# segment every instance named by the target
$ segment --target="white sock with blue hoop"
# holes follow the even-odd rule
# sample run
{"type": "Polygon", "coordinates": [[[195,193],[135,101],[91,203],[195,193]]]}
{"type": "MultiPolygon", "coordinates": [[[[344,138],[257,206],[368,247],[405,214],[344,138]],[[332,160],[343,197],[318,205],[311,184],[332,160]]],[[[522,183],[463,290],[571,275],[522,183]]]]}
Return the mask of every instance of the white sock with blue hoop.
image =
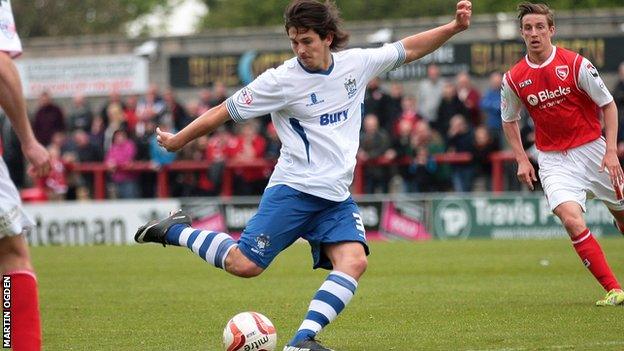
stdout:
{"type": "Polygon", "coordinates": [[[325,326],[335,319],[338,315],[350,301],[354,294],[358,284],[354,278],[345,273],[337,271],[332,271],[315,295],[309,306],[305,319],[294,337],[289,343],[292,347],[302,340],[314,338],[325,326]]]}
{"type": "Polygon", "coordinates": [[[236,244],[229,234],[196,229],[182,224],[175,224],[166,232],[166,240],[167,244],[178,246],[186,246],[197,255],[213,266],[223,269],[227,255],[236,244]]]}

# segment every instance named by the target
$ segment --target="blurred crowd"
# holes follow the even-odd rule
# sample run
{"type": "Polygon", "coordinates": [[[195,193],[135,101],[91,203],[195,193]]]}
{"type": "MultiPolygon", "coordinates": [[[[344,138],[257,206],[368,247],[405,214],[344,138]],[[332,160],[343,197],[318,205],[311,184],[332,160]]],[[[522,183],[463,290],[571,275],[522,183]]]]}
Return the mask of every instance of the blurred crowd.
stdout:
{"type": "MultiPolygon", "coordinates": [[[[182,129],[198,116],[226,100],[228,92],[224,85],[218,82],[209,89],[202,89],[196,98],[186,102],[180,101],[172,89],[162,91],[153,84],[144,96],[121,96],[113,91],[101,106],[94,106],[83,96],[75,95],[69,108],[63,110],[47,92],[41,94],[31,117],[36,138],[49,149],[53,162],[53,170],[47,178],[38,180],[34,186],[44,189],[49,199],[86,199],[92,197],[93,187],[92,175],[72,171],[72,164],[89,162],[100,162],[107,166],[107,197],[112,198],[150,198],[156,195],[156,172],[131,171],[123,168],[137,161],[147,161],[154,170],[178,160],[205,161],[209,166],[202,172],[172,172],[170,183],[172,196],[213,196],[221,193],[226,161],[252,162],[261,159],[275,161],[279,156],[281,145],[269,117],[256,119],[244,124],[228,123],[210,135],[199,138],[177,153],[168,153],[156,143],[155,129],[174,132],[182,129]]],[[[455,191],[462,192],[491,190],[491,154],[505,147],[501,124],[500,97],[501,73],[495,72],[489,76],[488,86],[481,90],[476,87],[468,73],[462,72],[453,77],[441,77],[439,67],[430,64],[427,70],[427,77],[418,83],[415,91],[409,91],[400,83],[383,84],[376,78],[367,86],[358,158],[364,165],[364,193],[455,191]],[[473,162],[452,164],[436,162],[434,155],[448,152],[462,152],[471,154],[473,162]]],[[[0,121],[5,160],[15,183],[20,187],[27,186],[19,143],[5,118],[0,121]]],[[[271,167],[258,167],[234,172],[233,195],[261,195],[271,172],[271,167]]],[[[620,66],[618,83],[612,89],[620,114],[620,124],[624,123],[624,63],[620,66]]],[[[532,123],[529,118],[523,118],[521,131],[525,148],[530,155],[534,154],[532,123]]],[[[621,154],[624,154],[624,128],[620,128],[618,138],[621,154]]]]}

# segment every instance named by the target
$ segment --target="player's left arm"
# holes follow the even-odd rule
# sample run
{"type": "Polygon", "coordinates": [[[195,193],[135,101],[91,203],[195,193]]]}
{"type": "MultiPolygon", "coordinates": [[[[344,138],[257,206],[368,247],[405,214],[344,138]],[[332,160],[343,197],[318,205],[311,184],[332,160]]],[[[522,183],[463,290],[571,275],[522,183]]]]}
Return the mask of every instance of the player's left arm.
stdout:
{"type": "Polygon", "coordinates": [[[579,68],[578,79],[578,87],[582,90],[601,108],[604,120],[604,128],[606,143],[606,151],[602,161],[600,171],[607,170],[611,178],[612,184],[621,184],[624,180],[624,175],[617,154],[617,141],[618,121],[617,108],[612,95],[607,88],[601,78],[597,70],[589,60],[584,57],[579,68]]]}
{"type": "Polygon", "coordinates": [[[614,101],[611,102],[601,107],[604,118],[604,126],[607,148],[601,166],[601,170],[607,169],[611,177],[611,181],[615,184],[621,184],[624,180],[624,173],[622,170],[617,154],[617,142],[618,120],[618,116],[617,107],[614,101]]]}
{"type": "Polygon", "coordinates": [[[455,16],[454,20],[447,24],[407,37],[401,40],[406,52],[406,56],[405,63],[412,62],[436,50],[446,42],[453,36],[469,28],[472,11],[472,5],[470,1],[466,0],[462,0],[457,3],[455,16]]]}

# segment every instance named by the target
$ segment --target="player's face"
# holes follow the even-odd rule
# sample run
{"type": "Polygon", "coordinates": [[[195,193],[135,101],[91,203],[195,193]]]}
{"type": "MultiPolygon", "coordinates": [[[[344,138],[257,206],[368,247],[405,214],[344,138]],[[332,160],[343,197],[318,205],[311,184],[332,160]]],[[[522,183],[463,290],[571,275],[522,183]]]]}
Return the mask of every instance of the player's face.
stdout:
{"type": "Polygon", "coordinates": [[[288,29],[288,34],[291,44],[291,48],[302,64],[309,70],[323,70],[328,69],[329,64],[331,64],[331,53],[329,48],[331,44],[332,37],[329,34],[326,39],[321,39],[319,35],[313,30],[298,29],[292,27],[288,29]]]}
{"type": "Polygon", "coordinates": [[[551,39],[554,34],[555,28],[554,26],[548,26],[547,15],[535,14],[527,14],[522,19],[521,35],[525,42],[528,51],[536,53],[547,51],[552,46],[551,39]]]}

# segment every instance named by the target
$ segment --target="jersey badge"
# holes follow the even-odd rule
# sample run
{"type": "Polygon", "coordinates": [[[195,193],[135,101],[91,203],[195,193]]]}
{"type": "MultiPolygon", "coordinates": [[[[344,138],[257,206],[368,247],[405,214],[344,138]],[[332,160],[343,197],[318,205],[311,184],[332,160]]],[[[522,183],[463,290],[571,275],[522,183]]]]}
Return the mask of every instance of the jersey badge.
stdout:
{"type": "Polygon", "coordinates": [[[599,76],[597,69],[590,63],[588,63],[586,67],[594,78],[598,78],[599,76]]]}
{"type": "Polygon", "coordinates": [[[305,106],[308,107],[323,103],[326,101],[324,100],[319,100],[317,95],[316,93],[312,93],[311,95],[310,93],[310,103],[305,106]]]}
{"type": "Polygon", "coordinates": [[[239,102],[240,102],[247,105],[251,105],[253,101],[253,96],[252,92],[249,88],[245,87],[247,88],[242,89],[238,98],[239,102]]]}
{"type": "Polygon", "coordinates": [[[519,88],[523,88],[528,86],[532,84],[532,80],[530,79],[524,81],[519,84],[519,88]]]}
{"type": "Polygon", "coordinates": [[[344,86],[348,93],[348,97],[349,99],[356,95],[357,91],[357,86],[356,81],[354,78],[350,77],[348,78],[346,78],[345,81],[344,86]]]}
{"type": "Polygon", "coordinates": [[[562,66],[556,66],[555,69],[556,74],[563,82],[568,77],[569,73],[569,67],[564,65],[562,66]]]}

